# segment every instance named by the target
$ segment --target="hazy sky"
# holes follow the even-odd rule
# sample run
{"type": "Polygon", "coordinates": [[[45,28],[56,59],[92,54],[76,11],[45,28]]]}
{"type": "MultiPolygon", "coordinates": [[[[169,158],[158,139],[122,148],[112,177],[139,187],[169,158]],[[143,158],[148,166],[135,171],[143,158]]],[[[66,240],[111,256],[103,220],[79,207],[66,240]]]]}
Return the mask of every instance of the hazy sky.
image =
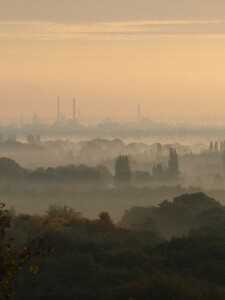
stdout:
{"type": "Polygon", "coordinates": [[[195,116],[225,113],[225,0],[219,0],[38,0],[0,0],[0,118],[20,116],[21,111],[26,118],[35,112],[42,117],[56,117],[56,97],[60,94],[62,112],[70,118],[72,97],[76,97],[83,115],[87,117],[135,117],[138,101],[142,104],[143,116],[171,118],[177,115],[195,116]]]}

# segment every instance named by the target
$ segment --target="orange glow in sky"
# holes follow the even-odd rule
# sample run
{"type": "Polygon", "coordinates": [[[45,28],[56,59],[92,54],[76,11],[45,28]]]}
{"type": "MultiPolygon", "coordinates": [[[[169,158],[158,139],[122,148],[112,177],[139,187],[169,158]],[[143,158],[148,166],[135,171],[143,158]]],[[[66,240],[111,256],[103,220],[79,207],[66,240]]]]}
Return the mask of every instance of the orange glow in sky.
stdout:
{"type": "Polygon", "coordinates": [[[141,103],[144,108],[144,115],[150,117],[197,116],[213,114],[222,114],[225,109],[225,20],[220,12],[225,9],[225,2],[201,0],[191,1],[162,0],[154,1],[115,0],[106,2],[101,0],[55,1],[33,1],[17,0],[13,2],[0,0],[0,94],[1,104],[0,117],[16,118],[22,112],[25,117],[35,113],[45,118],[54,118],[56,98],[59,94],[62,99],[62,111],[69,118],[71,114],[71,101],[74,96],[78,99],[79,107],[87,117],[95,116],[100,118],[111,117],[131,118],[136,115],[137,103],[141,103]]]}

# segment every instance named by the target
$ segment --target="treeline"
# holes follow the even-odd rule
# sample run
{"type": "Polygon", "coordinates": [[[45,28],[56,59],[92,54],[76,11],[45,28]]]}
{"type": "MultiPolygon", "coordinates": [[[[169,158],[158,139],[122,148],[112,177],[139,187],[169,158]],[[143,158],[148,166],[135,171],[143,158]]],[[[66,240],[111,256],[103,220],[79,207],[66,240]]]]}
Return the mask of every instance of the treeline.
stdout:
{"type": "Polygon", "coordinates": [[[202,235],[206,232],[208,235],[210,231],[213,237],[224,233],[225,227],[225,207],[218,202],[202,193],[197,193],[193,194],[187,194],[177,197],[171,202],[167,200],[163,201],[156,207],[134,207],[125,212],[120,225],[133,230],[151,230],[156,232],[161,236],[167,239],[174,237],[179,237],[191,235],[194,235],[200,231],[202,235]]]}
{"type": "Polygon", "coordinates": [[[137,184],[141,183],[148,184],[156,181],[177,183],[180,175],[178,157],[175,149],[170,149],[168,163],[168,167],[158,164],[153,167],[152,172],[148,171],[132,171],[130,165],[130,159],[133,159],[126,155],[121,155],[115,159],[115,170],[113,174],[103,165],[98,165],[94,167],[83,164],[78,165],[70,164],[72,165],[45,168],[43,167],[39,167],[33,170],[24,169],[17,163],[13,160],[8,158],[0,158],[0,178],[4,181],[16,180],[47,181],[85,182],[113,183],[120,184],[128,184],[132,183],[137,184]]]}
{"type": "Polygon", "coordinates": [[[55,168],[51,167],[46,168],[40,167],[34,170],[29,170],[23,168],[13,160],[6,158],[0,158],[0,178],[7,181],[14,180],[20,180],[43,181],[58,181],[56,180],[65,181],[81,181],[85,182],[94,181],[98,182],[99,181],[105,181],[110,180],[112,176],[108,170],[108,169],[101,165],[95,167],[91,167],[86,165],[78,165],[60,166],[55,168]]]}
{"type": "Polygon", "coordinates": [[[209,148],[208,147],[208,152],[211,153],[224,152],[225,150],[225,141],[210,141],[209,148]]]}
{"type": "Polygon", "coordinates": [[[126,213],[120,225],[114,224],[107,212],[101,213],[98,219],[92,220],[84,218],[78,213],[68,207],[61,205],[51,206],[44,216],[15,215],[11,235],[17,237],[16,243],[20,244],[38,235],[45,235],[50,242],[55,244],[56,250],[50,257],[36,261],[39,271],[35,276],[24,270],[22,287],[17,289],[17,295],[14,299],[45,300],[71,299],[88,300],[147,300],[169,299],[174,300],[186,299],[190,300],[225,299],[225,214],[224,207],[214,200],[203,194],[188,194],[177,198],[171,203],[163,202],[159,208],[155,207],[155,220],[148,209],[140,214],[136,209],[126,213]],[[169,225],[174,223],[173,227],[178,226],[183,228],[183,235],[179,231],[179,236],[167,240],[156,226],[159,219],[169,225]],[[189,221],[189,230],[185,227],[189,221]]]}
{"type": "Polygon", "coordinates": [[[41,168],[41,167],[36,169],[32,172],[28,172],[27,175],[27,179],[31,180],[46,181],[65,181],[70,182],[68,181],[85,182],[93,182],[110,181],[112,177],[112,176],[108,170],[108,169],[103,166],[91,167],[90,167],[86,165],[71,165],[67,166],[61,166],[54,168],[41,168]]]}

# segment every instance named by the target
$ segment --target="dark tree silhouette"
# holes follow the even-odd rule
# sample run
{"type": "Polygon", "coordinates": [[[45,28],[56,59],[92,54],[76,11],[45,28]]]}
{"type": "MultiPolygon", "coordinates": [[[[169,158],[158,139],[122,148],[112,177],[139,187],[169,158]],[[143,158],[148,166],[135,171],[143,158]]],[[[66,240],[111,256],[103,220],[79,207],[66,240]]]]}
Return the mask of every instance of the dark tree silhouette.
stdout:
{"type": "Polygon", "coordinates": [[[129,159],[127,155],[121,155],[116,159],[115,166],[115,173],[114,178],[116,182],[121,183],[127,183],[130,181],[131,177],[131,173],[129,159]]]}
{"type": "Polygon", "coordinates": [[[163,164],[158,164],[154,166],[153,165],[152,173],[153,177],[157,180],[161,180],[165,179],[167,170],[166,168],[161,165],[163,164]]]}
{"type": "Polygon", "coordinates": [[[210,141],[209,148],[209,152],[212,153],[214,152],[214,146],[212,141],[210,141]]]}
{"type": "Polygon", "coordinates": [[[179,176],[179,163],[177,153],[175,149],[171,148],[170,149],[168,164],[168,176],[170,180],[178,180],[179,176]]]}
{"type": "Polygon", "coordinates": [[[108,212],[101,212],[99,215],[99,220],[104,223],[109,224],[113,224],[113,222],[108,212]]]}

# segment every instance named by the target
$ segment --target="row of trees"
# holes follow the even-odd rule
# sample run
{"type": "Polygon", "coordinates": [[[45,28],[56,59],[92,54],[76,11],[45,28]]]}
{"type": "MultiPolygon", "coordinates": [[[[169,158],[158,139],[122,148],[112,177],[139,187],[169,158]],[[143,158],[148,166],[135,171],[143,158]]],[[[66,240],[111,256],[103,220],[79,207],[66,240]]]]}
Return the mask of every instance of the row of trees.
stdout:
{"type": "Polygon", "coordinates": [[[176,198],[171,202],[166,200],[160,203],[158,207],[135,207],[125,212],[121,222],[121,224],[127,228],[135,230],[154,230],[167,239],[174,237],[181,237],[189,234],[193,235],[200,230],[203,232],[208,231],[216,235],[221,234],[225,229],[224,223],[225,219],[225,209],[219,202],[208,196],[203,193],[196,193],[194,194],[185,194],[176,198]]]}
{"type": "Polygon", "coordinates": [[[110,173],[107,168],[101,165],[95,167],[91,167],[83,164],[81,165],[74,165],[43,168],[45,167],[39,167],[34,170],[23,169],[20,165],[13,160],[8,158],[0,158],[0,176],[1,180],[21,180],[44,181],[59,181],[66,182],[64,181],[72,182],[70,181],[79,182],[99,182],[107,180],[112,177],[110,173]]]}
{"type": "MultiPolygon", "coordinates": [[[[177,182],[179,178],[180,171],[179,170],[179,163],[177,153],[175,149],[170,148],[169,154],[168,167],[163,166],[162,164],[158,164],[153,167],[152,172],[153,179],[163,181],[161,180],[165,180],[173,182],[177,182]]],[[[126,155],[122,155],[117,158],[117,159],[115,163],[115,173],[114,178],[117,183],[126,183],[130,182],[132,175],[129,161],[129,157],[126,155]]],[[[141,174],[146,176],[148,174],[144,173],[146,174],[141,174]]],[[[139,176],[141,175],[139,172],[139,176]]]]}
{"type": "MultiPolygon", "coordinates": [[[[73,165],[43,168],[44,167],[39,167],[33,171],[25,169],[20,166],[14,161],[8,158],[0,158],[0,179],[5,180],[26,179],[36,181],[51,181],[82,182],[87,183],[93,182],[97,183],[112,182],[113,176],[105,166],[99,165],[95,167],[91,167],[83,164],[81,165],[73,165]]],[[[162,164],[158,164],[153,167],[151,175],[153,179],[159,181],[164,180],[176,182],[179,178],[179,163],[177,154],[175,149],[170,149],[168,163],[168,167],[163,166],[162,164]]],[[[138,171],[132,173],[128,155],[120,155],[115,162],[115,168],[114,181],[117,183],[129,183],[133,177],[135,179],[139,177],[139,179],[146,177],[148,175],[148,171],[144,172],[138,171]]]]}
{"type": "Polygon", "coordinates": [[[225,151],[225,141],[210,141],[209,147],[208,149],[209,153],[216,153],[225,151]]]}

